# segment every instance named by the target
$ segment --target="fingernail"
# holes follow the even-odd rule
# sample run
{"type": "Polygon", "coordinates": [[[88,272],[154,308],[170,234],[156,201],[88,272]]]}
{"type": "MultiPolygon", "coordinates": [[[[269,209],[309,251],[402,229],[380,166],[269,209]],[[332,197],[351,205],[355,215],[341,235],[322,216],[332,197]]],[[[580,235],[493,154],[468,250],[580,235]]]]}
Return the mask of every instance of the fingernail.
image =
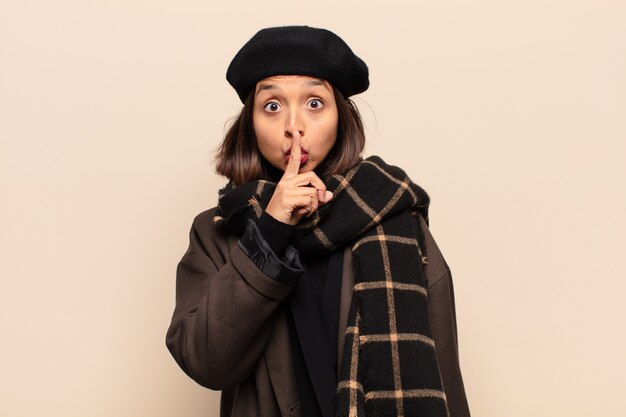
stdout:
{"type": "Polygon", "coordinates": [[[326,191],[325,196],[325,202],[326,202],[330,201],[333,197],[333,193],[330,191],[326,191]]]}

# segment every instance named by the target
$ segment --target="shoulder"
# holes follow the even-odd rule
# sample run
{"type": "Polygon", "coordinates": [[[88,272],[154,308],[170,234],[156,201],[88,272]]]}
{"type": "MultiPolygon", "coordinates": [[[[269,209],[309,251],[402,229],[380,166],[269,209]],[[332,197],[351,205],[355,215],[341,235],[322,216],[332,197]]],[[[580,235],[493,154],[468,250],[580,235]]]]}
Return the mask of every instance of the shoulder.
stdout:
{"type": "Polygon", "coordinates": [[[415,218],[418,224],[420,236],[420,250],[425,258],[423,268],[429,287],[433,287],[437,283],[445,277],[450,275],[450,270],[440,249],[434,238],[427,220],[418,212],[415,218]]]}
{"type": "Polygon", "coordinates": [[[193,226],[199,229],[203,230],[214,229],[218,229],[214,223],[216,216],[217,206],[208,209],[203,211],[196,215],[193,220],[193,226]]]}
{"type": "Polygon", "coordinates": [[[190,238],[195,241],[209,256],[214,257],[214,256],[227,257],[228,249],[228,243],[229,237],[235,233],[232,229],[215,222],[218,218],[217,211],[217,207],[213,207],[201,212],[194,217],[190,233],[190,238]]]}
{"type": "Polygon", "coordinates": [[[218,207],[216,206],[201,212],[194,217],[193,221],[193,225],[200,230],[214,234],[221,235],[228,235],[234,233],[234,230],[220,222],[221,217],[219,216],[218,207]]]}

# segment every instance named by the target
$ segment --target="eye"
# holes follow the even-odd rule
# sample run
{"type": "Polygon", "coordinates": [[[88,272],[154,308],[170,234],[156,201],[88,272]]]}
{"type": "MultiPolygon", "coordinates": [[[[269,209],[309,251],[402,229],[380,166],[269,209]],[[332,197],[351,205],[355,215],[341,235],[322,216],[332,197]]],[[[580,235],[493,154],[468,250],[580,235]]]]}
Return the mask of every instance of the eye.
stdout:
{"type": "Polygon", "coordinates": [[[322,108],[324,105],[321,99],[318,99],[316,98],[311,100],[307,103],[309,104],[311,108],[316,109],[322,108]]]}
{"type": "Polygon", "coordinates": [[[268,103],[264,105],[264,110],[268,111],[269,112],[275,112],[279,110],[280,109],[280,105],[278,103],[274,102],[268,102],[268,103]]]}

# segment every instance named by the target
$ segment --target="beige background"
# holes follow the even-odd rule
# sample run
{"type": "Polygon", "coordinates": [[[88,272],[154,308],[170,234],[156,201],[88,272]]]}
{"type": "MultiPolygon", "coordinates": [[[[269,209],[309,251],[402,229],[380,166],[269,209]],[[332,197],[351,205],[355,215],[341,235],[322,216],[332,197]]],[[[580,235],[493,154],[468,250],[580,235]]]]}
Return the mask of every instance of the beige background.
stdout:
{"type": "Polygon", "coordinates": [[[175,266],[186,249],[192,217],[216,203],[216,191],[225,181],[214,176],[209,159],[223,134],[225,121],[239,111],[240,103],[224,76],[231,57],[260,27],[285,24],[305,24],[333,29],[368,63],[372,88],[355,99],[365,118],[369,143],[365,150],[403,168],[431,194],[431,229],[452,269],[455,282],[462,368],[471,410],[476,417],[579,416],[623,416],[626,412],[626,336],[624,330],[626,283],[626,167],[626,1],[588,0],[345,2],[316,2],[102,1],[68,0],[30,2],[0,0],[0,343],[0,416],[130,417],[217,416],[218,393],[201,388],[183,374],[165,348],[164,338],[174,304],[175,266]]]}

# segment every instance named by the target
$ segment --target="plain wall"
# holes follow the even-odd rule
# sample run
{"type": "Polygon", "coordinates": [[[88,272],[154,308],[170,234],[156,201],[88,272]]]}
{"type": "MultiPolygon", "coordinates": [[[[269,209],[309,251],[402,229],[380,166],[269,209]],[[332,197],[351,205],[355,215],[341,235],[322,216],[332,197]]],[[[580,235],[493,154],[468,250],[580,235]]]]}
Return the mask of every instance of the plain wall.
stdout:
{"type": "Polygon", "coordinates": [[[211,2],[207,1],[0,1],[0,416],[129,417],[217,416],[219,394],[198,386],[177,367],[163,343],[174,305],[175,268],[186,249],[193,216],[217,204],[217,190],[226,182],[214,175],[211,159],[227,122],[242,106],[225,79],[226,67],[239,48],[261,27],[300,23],[337,32],[369,66],[371,89],[353,99],[363,112],[368,138],[365,156],[376,154],[405,171],[431,194],[431,230],[453,271],[462,371],[473,417],[567,416],[625,416],[626,189],[626,2],[621,0],[388,2],[338,1],[211,2]]]}

